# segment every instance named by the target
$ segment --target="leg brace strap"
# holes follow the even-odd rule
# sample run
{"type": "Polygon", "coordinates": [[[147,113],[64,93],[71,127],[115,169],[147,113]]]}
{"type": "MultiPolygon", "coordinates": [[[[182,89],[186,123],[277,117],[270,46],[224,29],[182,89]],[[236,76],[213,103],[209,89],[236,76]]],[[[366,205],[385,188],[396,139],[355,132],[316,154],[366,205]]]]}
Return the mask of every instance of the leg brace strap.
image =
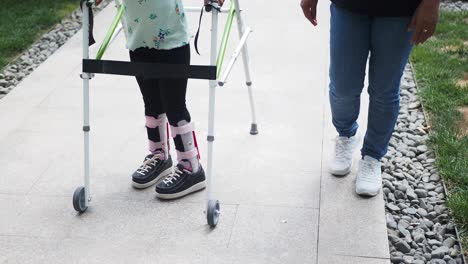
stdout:
{"type": "Polygon", "coordinates": [[[195,148],[183,152],[177,151],[178,162],[184,159],[190,159],[196,157],[200,158],[200,154],[197,139],[196,140],[195,128],[194,123],[188,123],[188,124],[181,126],[177,127],[171,126],[170,125],[171,135],[174,139],[177,135],[183,135],[191,133],[193,138],[195,148]]]}
{"type": "Polygon", "coordinates": [[[183,135],[194,131],[195,129],[195,127],[193,123],[188,123],[188,124],[178,127],[171,126],[171,135],[174,139],[177,135],[183,135]]]}
{"type": "Polygon", "coordinates": [[[155,128],[164,124],[166,116],[165,115],[161,115],[161,118],[158,119],[152,116],[145,116],[146,120],[146,126],[149,128],[155,128]]]}
{"type": "Polygon", "coordinates": [[[183,160],[189,160],[195,157],[199,157],[198,147],[197,147],[185,152],[183,152],[177,151],[177,159],[179,162],[183,160]]]}
{"type": "Polygon", "coordinates": [[[155,142],[151,140],[149,140],[149,149],[152,153],[153,152],[157,149],[163,149],[167,156],[170,149],[170,145],[168,140],[169,136],[169,127],[166,116],[165,114],[161,114],[158,119],[152,116],[146,116],[146,127],[150,128],[151,129],[158,129],[159,131],[160,142],[155,142]]]}

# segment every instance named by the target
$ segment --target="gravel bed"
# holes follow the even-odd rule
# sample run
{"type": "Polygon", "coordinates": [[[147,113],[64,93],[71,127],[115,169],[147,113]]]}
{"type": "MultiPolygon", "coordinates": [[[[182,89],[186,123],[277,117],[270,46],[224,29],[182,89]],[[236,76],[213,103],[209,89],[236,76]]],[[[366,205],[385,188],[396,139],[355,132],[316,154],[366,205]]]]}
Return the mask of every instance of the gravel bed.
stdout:
{"type": "Polygon", "coordinates": [[[450,11],[467,11],[468,9],[468,2],[456,1],[458,2],[441,2],[440,5],[440,9],[450,11]]]}
{"type": "MultiPolygon", "coordinates": [[[[4,97],[7,94],[15,87],[27,76],[57,50],[81,28],[81,12],[78,7],[72,14],[65,18],[58,24],[45,34],[38,40],[27,50],[22,54],[13,62],[6,66],[2,72],[0,72],[0,99],[4,97]]],[[[108,5],[113,0],[104,0],[102,4],[98,7],[95,7],[95,14],[108,5]]]]}
{"type": "Polygon", "coordinates": [[[441,179],[434,165],[435,157],[433,152],[426,144],[428,135],[425,129],[426,123],[424,113],[417,95],[417,89],[411,69],[408,65],[405,71],[401,85],[401,107],[398,120],[390,143],[388,154],[382,159],[383,173],[383,191],[386,203],[386,218],[392,263],[419,264],[427,263],[434,264],[464,264],[460,246],[457,240],[456,229],[450,218],[450,213],[445,204],[445,189],[441,179]]]}

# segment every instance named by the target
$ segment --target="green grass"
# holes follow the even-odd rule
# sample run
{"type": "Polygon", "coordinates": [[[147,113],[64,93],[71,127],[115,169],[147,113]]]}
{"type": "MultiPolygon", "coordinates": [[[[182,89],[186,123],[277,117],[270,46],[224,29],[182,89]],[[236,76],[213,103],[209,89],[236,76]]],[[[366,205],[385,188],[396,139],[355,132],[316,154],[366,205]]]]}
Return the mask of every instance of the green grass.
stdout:
{"type": "Polygon", "coordinates": [[[468,87],[456,85],[457,81],[462,80],[468,76],[468,12],[442,12],[440,20],[435,36],[429,41],[423,45],[414,48],[411,59],[414,65],[422,99],[425,107],[429,114],[432,128],[430,143],[437,156],[437,166],[449,189],[447,203],[458,226],[461,234],[465,250],[468,248],[468,137],[460,127],[460,123],[468,122],[457,109],[468,106],[468,87]]]}
{"type": "Polygon", "coordinates": [[[73,0],[1,0],[0,17],[0,69],[1,69],[27,48],[44,32],[74,10],[79,7],[79,1],[73,0]]]}

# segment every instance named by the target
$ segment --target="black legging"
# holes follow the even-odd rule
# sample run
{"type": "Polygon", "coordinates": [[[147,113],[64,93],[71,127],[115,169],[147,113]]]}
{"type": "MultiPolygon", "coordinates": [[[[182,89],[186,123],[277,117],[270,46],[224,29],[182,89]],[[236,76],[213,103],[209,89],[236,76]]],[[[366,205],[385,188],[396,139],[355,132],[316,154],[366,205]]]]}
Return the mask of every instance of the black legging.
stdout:
{"type": "MultiPolygon", "coordinates": [[[[145,106],[145,115],[156,117],[161,114],[166,113],[169,122],[172,126],[176,126],[179,121],[183,120],[190,122],[191,117],[186,107],[186,99],[187,79],[149,79],[137,77],[137,81],[139,85],[143,98],[145,106]]],[[[161,50],[145,48],[139,48],[134,51],[130,51],[130,61],[141,62],[165,63],[172,64],[190,64],[190,46],[186,45],[179,48],[168,50],[161,50]]]]}

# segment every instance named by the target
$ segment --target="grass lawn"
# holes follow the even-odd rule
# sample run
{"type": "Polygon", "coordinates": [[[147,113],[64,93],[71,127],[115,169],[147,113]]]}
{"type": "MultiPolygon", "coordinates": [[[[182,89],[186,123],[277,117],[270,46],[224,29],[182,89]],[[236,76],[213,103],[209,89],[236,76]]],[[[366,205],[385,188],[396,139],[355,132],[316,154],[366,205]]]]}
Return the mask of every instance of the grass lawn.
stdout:
{"type": "Polygon", "coordinates": [[[442,12],[436,34],[429,42],[414,49],[411,59],[415,67],[416,77],[421,90],[421,96],[425,108],[429,114],[430,124],[432,128],[430,143],[435,151],[437,158],[437,166],[449,189],[449,195],[447,202],[460,230],[466,255],[468,247],[468,60],[468,12],[442,12]]]}
{"type": "Polygon", "coordinates": [[[5,66],[13,59],[32,44],[42,33],[58,22],[64,17],[69,14],[75,9],[79,7],[79,1],[74,0],[1,0],[2,8],[0,8],[0,70],[5,66]]]}

